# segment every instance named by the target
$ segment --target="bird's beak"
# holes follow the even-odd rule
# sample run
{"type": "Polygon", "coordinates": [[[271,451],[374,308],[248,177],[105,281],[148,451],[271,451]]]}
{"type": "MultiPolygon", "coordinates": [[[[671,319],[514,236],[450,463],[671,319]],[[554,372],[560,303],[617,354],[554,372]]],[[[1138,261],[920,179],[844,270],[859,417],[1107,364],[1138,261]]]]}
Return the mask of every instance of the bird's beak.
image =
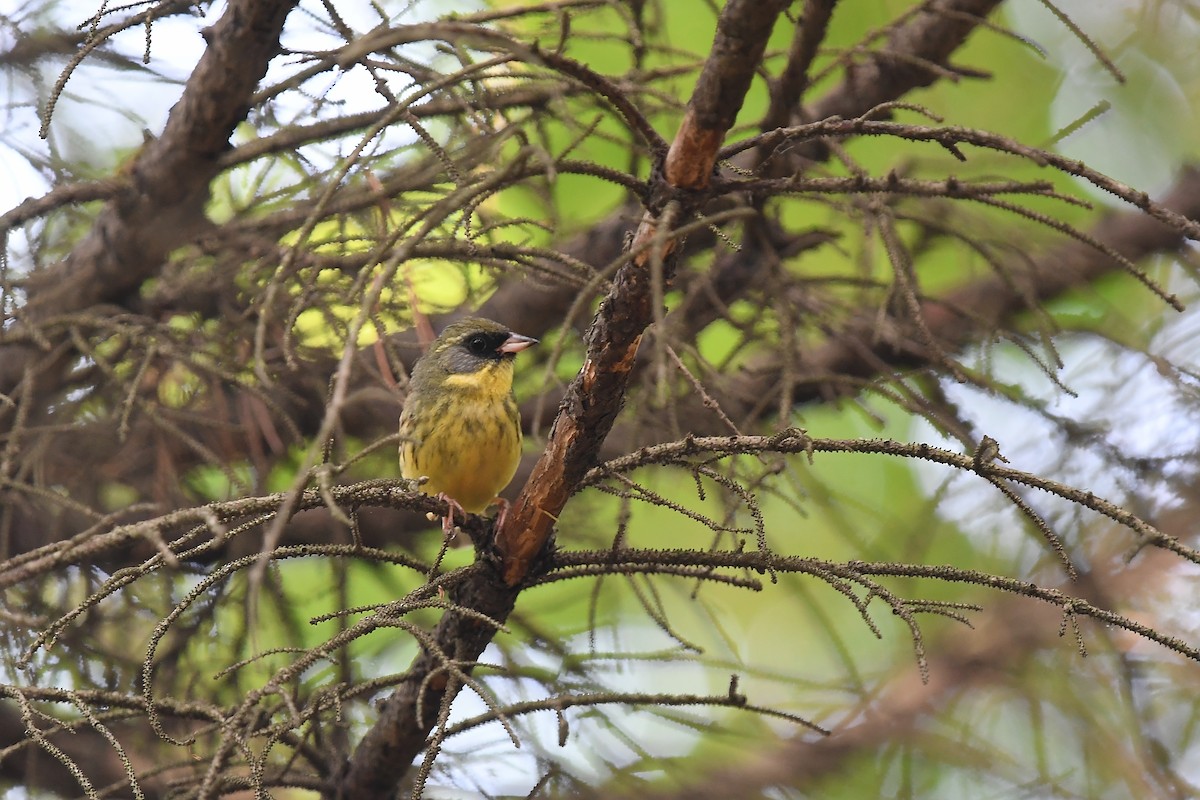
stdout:
{"type": "Polygon", "coordinates": [[[515,354],[533,345],[539,343],[537,339],[510,332],[508,339],[498,348],[498,352],[505,354],[515,354]]]}

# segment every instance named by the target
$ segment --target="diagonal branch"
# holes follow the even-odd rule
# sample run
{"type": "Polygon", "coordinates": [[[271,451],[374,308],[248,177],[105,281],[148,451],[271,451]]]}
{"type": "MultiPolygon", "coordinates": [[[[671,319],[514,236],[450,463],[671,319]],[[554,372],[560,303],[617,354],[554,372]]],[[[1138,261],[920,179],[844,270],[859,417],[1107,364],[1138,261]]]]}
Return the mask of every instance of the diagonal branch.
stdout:
{"type": "Polygon", "coordinates": [[[923,4],[907,22],[890,31],[887,48],[872,52],[863,60],[847,67],[843,83],[808,109],[810,119],[819,120],[834,116],[846,118],[858,117],[875,107],[894,100],[915,89],[930,85],[937,80],[958,73],[949,63],[949,57],[1003,0],[932,0],[923,4]]]}
{"type": "MultiPolygon", "coordinates": [[[[254,91],[279,47],[279,39],[286,19],[297,0],[233,0],[217,24],[203,33],[209,45],[170,114],[162,135],[146,144],[128,168],[127,178],[95,222],[89,234],[59,264],[30,276],[26,288],[29,300],[22,313],[22,327],[34,327],[51,316],[73,312],[124,297],[156,273],[171,250],[189,241],[208,223],[204,213],[210,182],[220,171],[220,157],[229,147],[229,139],[236,125],[244,120],[254,91]]],[[[32,345],[9,345],[0,359],[0,392],[11,393],[39,352],[32,345]]],[[[62,376],[53,376],[69,362],[65,355],[39,365],[42,391],[55,391],[62,376]]]]}
{"type": "MultiPolygon", "coordinates": [[[[700,204],[703,190],[726,132],[740,108],[775,21],[787,0],[731,0],[720,15],[712,55],[703,70],[684,121],[656,183],[660,205],[646,215],[634,244],[634,257],[618,272],[590,330],[588,356],[562,404],[546,448],[497,537],[500,575],[485,560],[477,563],[473,580],[456,592],[455,602],[500,623],[506,619],[535,558],[548,542],[554,520],[591,466],[621,407],[642,332],[653,319],[650,261],[667,262],[675,243],[671,233],[672,206],[680,208],[683,220],[700,204]]],[[[451,680],[444,656],[427,647],[414,663],[405,680],[383,706],[379,719],[361,742],[335,785],[336,797],[363,800],[391,798],[398,783],[418,753],[427,746],[426,737],[435,720],[429,709],[443,707],[451,701],[460,684],[451,680]]],[[[433,633],[438,649],[468,670],[497,631],[471,614],[446,613],[433,633]]]]}
{"type": "Polygon", "coordinates": [[[799,109],[799,103],[809,83],[809,70],[826,35],[828,26],[837,0],[806,0],[801,17],[797,25],[789,51],[787,63],[777,79],[770,83],[770,105],[759,127],[763,131],[788,126],[799,109]]]}
{"type": "Polygon", "coordinates": [[[662,269],[661,283],[669,283],[677,241],[669,229],[674,219],[688,219],[702,203],[702,191],[708,186],[721,142],[737,115],[763,53],[774,22],[787,3],[775,2],[729,2],[722,11],[711,55],[701,73],[679,131],[668,152],[648,210],[633,239],[631,260],[620,270],[590,329],[588,352],[579,374],[569,387],[545,449],[497,537],[506,582],[511,586],[523,581],[534,558],[542,551],[560,511],[596,457],[621,407],[642,334],[659,310],[653,306],[651,273],[656,265],[662,269]]]}

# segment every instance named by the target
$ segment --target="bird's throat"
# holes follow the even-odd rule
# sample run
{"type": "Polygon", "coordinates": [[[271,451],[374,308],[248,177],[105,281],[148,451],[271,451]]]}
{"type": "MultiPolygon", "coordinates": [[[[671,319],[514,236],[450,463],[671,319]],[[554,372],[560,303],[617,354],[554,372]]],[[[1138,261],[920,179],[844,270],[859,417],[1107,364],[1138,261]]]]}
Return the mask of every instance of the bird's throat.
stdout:
{"type": "Polygon", "coordinates": [[[475,372],[451,374],[445,378],[445,387],[461,392],[467,392],[480,396],[490,398],[498,398],[506,396],[512,390],[512,365],[506,363],[490,364],[475,372]]]}

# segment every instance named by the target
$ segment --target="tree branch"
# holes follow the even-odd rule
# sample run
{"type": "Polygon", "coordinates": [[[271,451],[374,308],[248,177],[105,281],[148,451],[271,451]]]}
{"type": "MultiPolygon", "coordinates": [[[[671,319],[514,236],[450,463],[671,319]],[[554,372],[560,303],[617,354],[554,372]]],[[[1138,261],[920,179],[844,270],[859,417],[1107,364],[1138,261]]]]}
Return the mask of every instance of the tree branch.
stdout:
{"type": "MultiPolygon", "coordinates": [[[[217,24],[203,33],[209,45],[189,79],[160,136],[145,145],[130,165],[126,181],[94,223],[90,232],[60,264],[29,276],[26,289],[29,300],[23,311],[22,325],[36,327],[46,319],[123,298],[156,273],[171,250],[189,241],[208,224],[204,212],[210,183],[220,170],[220,157],[229,147],[229,139],[236,125],[244,120],[254,91],[278,49],[283,24],[297,0],[233,0],[217,24]]],[[[38,353],[31,345],[8,345],[0,362],[0,392],[11,394],[38,353]]],[[[65,353],[38,366],[41,392],[56,392],[69,356],[65,353]]]]}
{"type": "MultiPolygon", "coordinates": [[[[1016,281],[994,274],[961,287],[936,301],[928,300],[921,303],[921,316],[941,350],[952,351],[991,335],[1015,315],[1029,310],[1033,302],[1049,300],[1072,288],[1088,284],[1103,275],[1124,269],[1119,263],[1081,241],[1071,241],[1032,260],[1016,281]]],[[[869,379],[879,377],[881,366],[899,370],[929,365],[932,355],[910,328],[891,316],[881,323],[878,315],[864,312],[821,346],[805,352],[795,376],[794,401],[800,403],[821,399],[831,389],[828,379],[831,375],[869,379]]],[[[1112,212],[1091,229],[1092,237],[1134,263],[1154,254],[1178,251],[1187,241],[1181,229],[1167,225],[1140,211],[1112,212]]],[[[1189,166],[1158,205],[1189,220],[1200,220],[1200,169],[1189,166]]],[[[759,398],[770,391],[783,364],[779,355],[763,356],[745,370],[754,377],[738,387],[737,395],[759,398]]]]}
{"type": "MultiPolygon", "coordinates": [[[[635,257],[620,270],[590,329],[587,359],[568,391],[544,452],[495,539],[501,573],[493,572],[486,561],[478,561],[475,576],[455,599],[460,604],[503,624],[535,559],[548,541],[555,519],[595,459],[620,409],[642,332],[653,319],[650,259],[666,260],[672,248],[670,211],[662,217],[647,215],[634,245],[635,257]],[[638,248],[639,239],[649,246],[638,248]]],[[[658,189],[663,198],[681,189],[696,189],[705,186],[725,131],[732,122],[759,61],[746,55],[762,53],[774,22],[787,0],[730,0],[719,18],[713,55],[702,72],[679,135],[673,143],[658,189]]],[[[426,745],[426,735],[434,723],[433,714],[419,715],[418,709],[446,708],[460,685],[448,678],[444,656],[425,647],[405,681],[382,707],[379,719],[357,747],[343,775],[336,781],[336,797],[369,800],[390,798],[411,761],[426,745]]],[[[439,649],[467,672],[497,630],[466,614],[446,613],[433,633],[439,649]]],[[[675,202],[688,211],[700,202],[698,197],[675,202]]]]}

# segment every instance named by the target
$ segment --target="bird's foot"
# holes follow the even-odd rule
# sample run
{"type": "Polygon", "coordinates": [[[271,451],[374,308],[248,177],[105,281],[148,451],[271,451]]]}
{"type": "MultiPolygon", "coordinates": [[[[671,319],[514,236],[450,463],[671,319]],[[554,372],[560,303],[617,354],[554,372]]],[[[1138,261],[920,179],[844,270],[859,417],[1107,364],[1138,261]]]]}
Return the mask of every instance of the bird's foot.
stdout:
{"type": "Polygon", "coordinates": [[[502,530],[511,505],[510,501],[505,498],[497,496],[492,502],[499,505],[499,512],[494,522],[493,530],[498,531],[502,530]]]}
{"type": "Polygon", "coordinates": [[[451,536],[455,527],[454,518],[456,510],[464,522],[466,521],[466,513],[462,506],[453,498],[443,492],[438,494],[438,498],[446,502],[448,506],[447,515],[442,518],[443,524],[443,532],[446,537],[451,536]]]}

